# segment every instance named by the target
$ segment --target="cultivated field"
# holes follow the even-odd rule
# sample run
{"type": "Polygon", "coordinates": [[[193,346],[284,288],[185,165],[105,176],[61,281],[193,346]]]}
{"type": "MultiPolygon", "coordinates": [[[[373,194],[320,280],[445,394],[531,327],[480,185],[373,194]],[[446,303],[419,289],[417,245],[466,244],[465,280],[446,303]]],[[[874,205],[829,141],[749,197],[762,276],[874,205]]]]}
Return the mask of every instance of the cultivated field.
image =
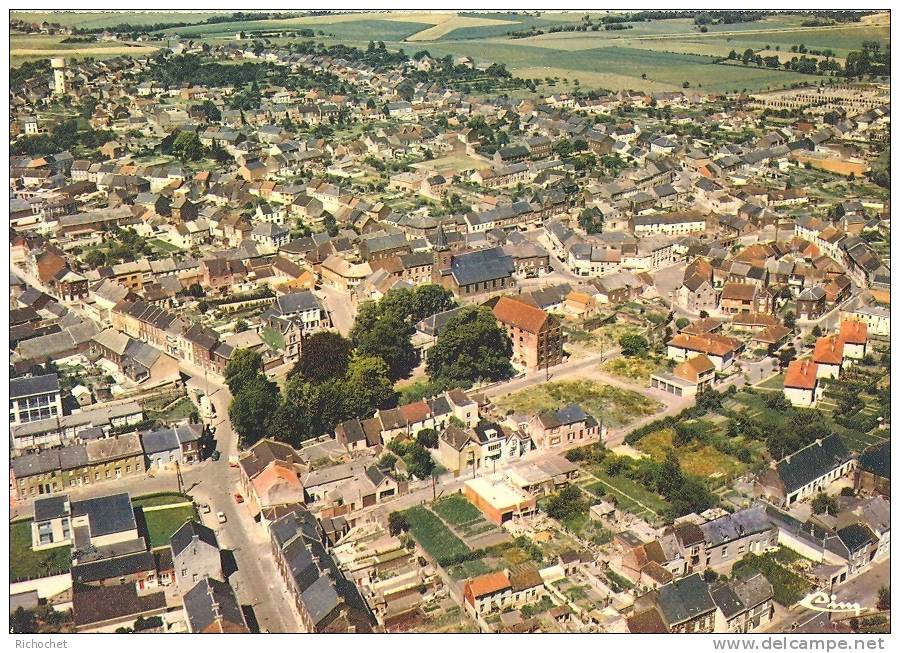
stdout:
{"type": "MultiPolygon", "coordinates": [[[[383,41],[389,49],[409,49],[414,42],[434,56],[470,56],[477,61],[502,63],[516,76],[534,79],[554,79],[552,86],[542,88],[543,92],[564,92],[575,88],[636,89],[652,92],[688,88],[714,92],[758,91],[786,87],[796,83],[817,83],[821,77],[752,66],[718,64],[732,49],[739,53],[748,50],[789,60],[791,47],[803,44],[808,49],[832,49],[840,60],[869,39],[889,44],[889,13],[877,14],[855,23],[803,28],[804,16],[773,16],[757,22],[709,26],[705,34],[688,18],[632,23],[632,29],[546,33],[526,38],[511,39],[508,33],[535,29],[547,31],[552,27],[580,22],[585,14],[578,12],[555,13],[481,12],[375,12],[371,11],[281,19],[202,24],[213,13],[171,12],[57,12],[52,19],[63,24],[85,27],[111,26],[121,22],[140,24],[193,21],[197,24],[165,31],[216,42],[240,32],[266,34],[313,29],[317,40],[365,48],[369,40],[383,41]]],[[[38,36],[34,42],[11,40],[13,62],[56,55],[105,57],[146,52],[118,44],[61,44],[38,36]]],[[[16,12],[11,16],[35,22],[48,17],[35,12],[16,12]]],[[[593,12],[590,17],[596,22],[601,12],[593,12]]]]}

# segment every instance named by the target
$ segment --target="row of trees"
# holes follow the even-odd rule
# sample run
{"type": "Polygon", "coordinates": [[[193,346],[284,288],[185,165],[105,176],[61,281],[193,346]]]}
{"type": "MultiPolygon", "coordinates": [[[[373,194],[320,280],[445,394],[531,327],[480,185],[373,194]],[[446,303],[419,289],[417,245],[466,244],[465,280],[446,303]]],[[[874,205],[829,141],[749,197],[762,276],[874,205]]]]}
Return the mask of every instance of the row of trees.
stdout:
{"type": "Polygon", "coordinates": [[[69,119],[59,123],[48,133],[25,136],[18,139],[10,145],[10,155],[44,156],[74,149],[78,146],[89,150],[93,150],[113,139],[113,134],[109,131],[93,129],[89,127],[81,129],[75,119],[69,119]]]}
{"type": "Polygon", "coordinates": [[[387,367],[382,359],[352,353],[349,342],[335,332],[320,332],[304,340],[304,358],[307,362],[293,369],[282,390],[263,374],[261,356],[250,350],[237,350],[225,370],[226,382],[234,397],[228,414],[244,448],[268,435],[296,446],[309,439],[331,432],[338,423],[347,419],[369,417],[375,409],[392,405],[397,399],[387,374],[387,367]]]}
{"type": "MultiPolygon", "coordinates": [[[[308,439],[332,432],[337,424],[348,419],[370,417],[376,409],[396,406],[398,396],[393,387],[395,381],[408,375],[419,361],[411,340],[417,322],[425,317],[453,308],[453,295],[439,285],[424,285],[413,290],[405,289],[390,291],[381,301],[363,303],[349,339],[330,331],[316,333],[304,338],[301,357],[281,390],[263,374],[261,356],[249,350],[237,350],[225,370],[226,380],[234,399],[228,413],[244,448],[268,435],[296,446],[308,439]]],[[[486,307],[464,308],[445,324],[437,341],[429,352],[427,366],[429,381],[425,395],[431,395],[451,387],[468,387],[481,380],[495,381],[511,376],[512,343],[486,307]]],[[[394,452],[419,471],[426,467],[421,451],[414,449],[394,452]]],[[[428,441],[419,444],[429,449],[428,441]]]]}

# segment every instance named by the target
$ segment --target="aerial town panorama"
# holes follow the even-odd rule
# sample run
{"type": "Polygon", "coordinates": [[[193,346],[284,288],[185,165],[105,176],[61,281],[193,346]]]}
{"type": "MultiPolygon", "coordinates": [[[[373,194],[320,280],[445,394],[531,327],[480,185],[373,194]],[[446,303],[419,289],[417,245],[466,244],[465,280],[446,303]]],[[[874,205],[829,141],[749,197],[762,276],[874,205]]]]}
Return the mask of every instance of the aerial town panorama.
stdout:
{"type": "Polygon", "coordinates": [[[97,633],[537,633],[660,634],[879,636],[890,632],[890,14],[887,10],[346,11],[342,10],[9,11],[9,341],[10,633],[18,635],[97,633]]]}

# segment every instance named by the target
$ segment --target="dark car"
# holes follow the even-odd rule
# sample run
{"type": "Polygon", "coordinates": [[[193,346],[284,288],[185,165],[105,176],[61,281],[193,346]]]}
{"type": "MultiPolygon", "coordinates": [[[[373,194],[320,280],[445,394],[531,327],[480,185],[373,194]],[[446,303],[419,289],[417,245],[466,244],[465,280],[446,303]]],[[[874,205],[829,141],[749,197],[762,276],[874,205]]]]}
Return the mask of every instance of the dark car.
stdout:
{"type": "Polygon", "coordinates": [[[219,451],[218,450],[214,450],[210,456],[213,461],[217,461],[219,460],[221,455],[219,451]]]}

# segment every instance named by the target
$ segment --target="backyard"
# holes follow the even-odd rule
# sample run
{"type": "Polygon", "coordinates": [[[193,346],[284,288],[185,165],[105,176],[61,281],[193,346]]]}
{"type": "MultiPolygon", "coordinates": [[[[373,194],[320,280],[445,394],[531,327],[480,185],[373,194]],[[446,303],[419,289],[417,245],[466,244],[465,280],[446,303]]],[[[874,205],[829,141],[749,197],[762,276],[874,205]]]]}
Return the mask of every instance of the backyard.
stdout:
{"type": "Polygon", "coordinates": [[[10,575],[11,582],[60,574],[68,572],[70,568],[71,546],[62,546],[36,552],[32,550],[31,519],[10,522],[10,549],[9,553],[10,575]]]}
{"type": "Polygon", "coordinates": [[[757,555],[750,553],[733,565],[732,574],[738,577],[745,578],[756,573],[762,573],[773,586],[775,601],[785,606],[790,607],[809,593],[814,588],[808,581],[781,564],[774,554],[757,555]]]}
{"type": "Polygon", "coordinates": [[[153,549],[168,546],[172,535],[185,521],[199,518],[189,496],[171,493],[167,494],[150,495],[133,499],[132,503],[135,509],[135,514],[140,528],[141,522],[145,522],[149,548],[153,549]]]}
{"type": "Polygon", "coordinates": [[[559,381],[541,384],[500,398],[494,401],[499,407],[508,411],[531,413],[557,409],[572,404],[579,404],[588,413],[607,426],[616,428],[627,425],[638,419],[657,413],[663,407],[660,403],[646,397],[640,393],[589,380],[559,381]]]}

